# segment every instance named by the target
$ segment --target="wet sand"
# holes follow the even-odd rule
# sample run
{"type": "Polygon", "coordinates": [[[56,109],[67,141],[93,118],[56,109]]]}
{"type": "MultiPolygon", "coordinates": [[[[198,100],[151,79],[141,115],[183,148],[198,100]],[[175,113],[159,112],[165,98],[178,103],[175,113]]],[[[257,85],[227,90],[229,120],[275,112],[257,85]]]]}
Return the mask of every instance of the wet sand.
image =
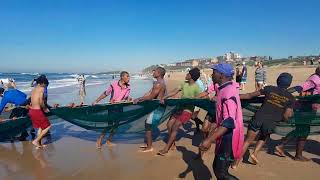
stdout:
{"type": "MultiPolygon", "coordinates": [[[[194,160],[201,137],[198,135],[194,135],[194,126],[191,122],[185,125],[183,130],[179,132],[177,145],[178,147],[176,151],[172,151],[165,157],[156,156],[156,152],[164,146],[164,141],[160,140],[154,143],[155,151],[151,153],[144,153],[138,152],[140,146],[143,142],[143,136],[138,136],[133,140],[127,141],[125,136],[120,135],[116,135],[114,140],[117,146],[109,148],[104,145],[102,150],[95,149],[95,140],[98,136],[98,133],[87,131],[65,122],[55,121],[51,133],[52,141],[46,149],[42,150],[36,150],[29,142],[5,143],[0,143],[0,179],[37,179],[41,180],[50,179],[101,179],[124,180],[128,179],[132,180],[149,179],[161,180],[184,179],[195,179],[200,180],[215,179],[212,169],[212,163],[214,156],[214,144],[211,149],[204,157],[204,161],[194,160]]],[[[292,161],[292,156],[295,150],[294,141],[286,147],[290,156],[283,158],[272,155],[274,145],[278,142],[281,137],[277,135],[272,135],[272,140],[259,155],[260,165],[253,165],[244,163],[236,170],[230,172],[241,179],[294,179],[298,180],[305,179],[317,179],[320,174],[320,136],[311,136],[307,142],[305,155],[313,160],[305,163],[292,161]]],[[[299,83],[305,80],[315,69],[303,68],[277,67],[279,68],[268,68],[268,84],[274,84],[277,75],[282,71],[287,71],[293,73],[294,77],[294,83],[299,83]]],[[[167,80],[169,89],[173,89],[179,82],[183,80],[185,73],[176,73],[167,80]]],[[[254,90],[254,85],[248,83],[247,91],[254,90]]],[[[253,71],[249,69],[249,82],[253,79],[253,71]]],[[[165,129],[163,124],[160,129],[165,129]]],[[[165,136],[166,132],[161,135],[165,136]]]]}

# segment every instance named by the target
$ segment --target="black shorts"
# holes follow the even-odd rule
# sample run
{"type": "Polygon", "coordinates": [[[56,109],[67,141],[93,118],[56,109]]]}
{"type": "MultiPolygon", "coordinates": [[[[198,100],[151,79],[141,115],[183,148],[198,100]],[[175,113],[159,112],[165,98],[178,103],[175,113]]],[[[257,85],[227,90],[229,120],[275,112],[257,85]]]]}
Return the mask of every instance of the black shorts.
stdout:
{"type": "Polygon", "coordinates": [[[261,135],[265,136],[269,135],[273,133],[276,126],[276,124],[275,122],[266,120],[253,118],[249,124],[248,129],[253,131],[255,132],[260,131],[261,135]]]}

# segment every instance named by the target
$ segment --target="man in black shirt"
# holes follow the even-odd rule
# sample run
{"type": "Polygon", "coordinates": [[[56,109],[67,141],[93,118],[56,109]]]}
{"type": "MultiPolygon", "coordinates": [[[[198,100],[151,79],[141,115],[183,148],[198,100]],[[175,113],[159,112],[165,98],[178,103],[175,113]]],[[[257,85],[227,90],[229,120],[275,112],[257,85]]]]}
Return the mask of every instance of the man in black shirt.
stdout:
{"type": "MultiPolygon", "coordinates": [[[[253,153],[250,156],[254,164],[258,164],[257,154],[261,149],[267,140],[273,132],[276,126],[276,122],[279,122],[283,120],[287,121],[293,114],[293,108],[295,101],[294,96],[286,89],[291,86],[292,79],[292,75],[288,73],[281,73],[277,80],[277,86],[267,86],[263,89],[258,91],[246,94],[241,94],[240,97],[242,99],[250,99],[264,94],[265,98],[261,107],[255,114],[252,120],[249,125],[246,139],[243,148],[241,156],[242,158],[248,148],[253,142],[259,133],[259,140],[257,143],[253,153]]],[[[238,159],[234,164],[233,168],[237,167],[241,159],[238,159]]]]}

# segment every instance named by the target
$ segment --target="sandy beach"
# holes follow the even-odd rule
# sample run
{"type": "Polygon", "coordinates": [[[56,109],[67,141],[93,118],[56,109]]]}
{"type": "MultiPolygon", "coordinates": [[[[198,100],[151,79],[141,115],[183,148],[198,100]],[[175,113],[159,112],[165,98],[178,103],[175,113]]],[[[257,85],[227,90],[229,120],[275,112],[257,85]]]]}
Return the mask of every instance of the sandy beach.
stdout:
{"type": "MultiPolygon", "coordinates": [[[[137,136],[134,141],[127,140],[126,136],[119,134],[115,136],[114,141],[117,145],[111,149],[104,145],[101,150],[97,150],[95,146],[95,141],[99,134],[95,132],[85,130],[69,123],[60,120],[54,121],[51,133],[52,142],[45,150],[36,150],[30,142],[0,143],[0,179],[8,180],[19,179],[34,179],[38,180],[53,179],[92,179],[131,180],[152,179],[157,180],[194,179],[198,180],[215,179],[212,169],[212,164],[214,156],[214,146],[206,153],[202,161],[193,159],[197,153],[199,144],[201,139],[200,135],[194,135],[194,126],[193,122],[188,123],[179,132],[176,151],[172,151],[165,157],[157,156],[156,153],[165,145],[164,141],[160,139],[154,143],[155,151],[151,153],[144,153],[138,152],[140,144],[143,144],[143,136],[137,136]]],[[[310,162],[297,162],[292,159],[295,149],[295,143],[291,142],[286,148],[289,154],[286,158],[281,158],[273,155],[273,146],[278,143],[281,138],[279,135],[272,135],[271,140],[259,155],[261,163],[257,165],[242,163],[237,170],[229,171],[240,179],[257,179],[261,180],[278,179],[306,180],[319,178],[320,172],[320,135],[314,135],[309,137],[305,149],[305,156],[312,159],[310,162]]],[[[315,67],[298,67],[282,66],[280,67],[267,67],[267,74],[268,84],[274,84],[278,75],[282,72],[290,72],[294,77],[292,86],[301,83],[310,75],[314,72],[315,67]]],[[[170,73],[170,78],[166,79],[169,90],[171,90],[184,80],[185,72],[170,73]]],[[[245,92],[249,92],[254,90],[254,68],[248,68],[248,83],[245,92]]],[[[165,122],[160,129],[163,130],[165,126],[165,122]]],[[[205,71],[210,76],[210,70],[205,71]]],[[[161,135],[166,137],[166,131],[161,135]]]]}

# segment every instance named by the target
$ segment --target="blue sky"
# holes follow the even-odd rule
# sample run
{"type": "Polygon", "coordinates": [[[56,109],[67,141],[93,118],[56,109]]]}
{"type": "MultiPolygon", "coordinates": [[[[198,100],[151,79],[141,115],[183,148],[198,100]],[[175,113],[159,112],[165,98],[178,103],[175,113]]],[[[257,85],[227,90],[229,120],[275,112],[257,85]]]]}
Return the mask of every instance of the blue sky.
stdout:
{"type": "Polygon", "coordinates": [[[255,0],[250,1],[234,0],[215,1],[169,0],[138,0],[134,1],[108,0],[102,1],[90,0],[0,0],[0,72],[8,71],[65,72],[97,72],[113,70],[125,70],[136,71],[152,64],[174,62],[183,59],[202,57],[211,57],[221,55],[229,51],[235,51],[245,56],[254,55],[269,55],[276,57],[316,54],[320,54],[320,0],[255,0]]]}

